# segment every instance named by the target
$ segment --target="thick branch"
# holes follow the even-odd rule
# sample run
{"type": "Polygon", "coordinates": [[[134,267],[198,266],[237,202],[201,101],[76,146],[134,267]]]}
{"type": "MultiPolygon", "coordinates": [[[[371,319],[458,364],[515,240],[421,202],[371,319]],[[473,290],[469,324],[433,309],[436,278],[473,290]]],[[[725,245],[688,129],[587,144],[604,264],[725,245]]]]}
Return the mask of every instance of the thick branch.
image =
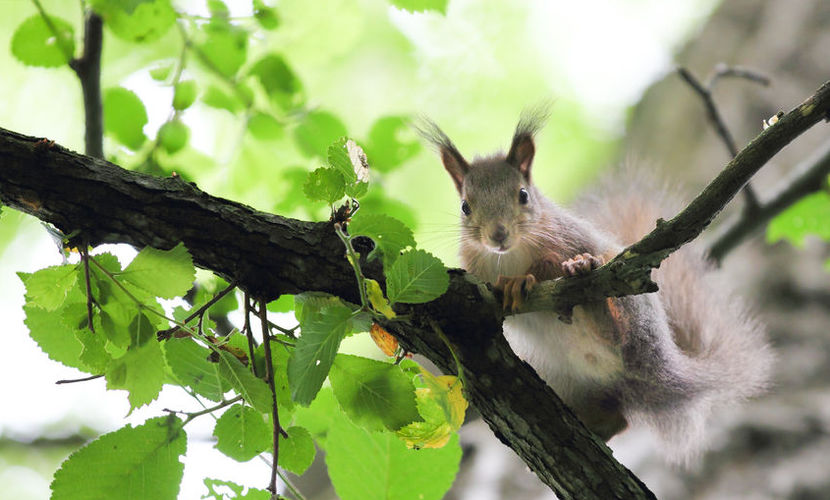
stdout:
{"type": "MultiPolygon", "coordinates": [[[[85,240],[93,244],[118,242],[168,248],[183,240],[199,266],[216,271],[257,297],[272,298],[285,293],[324,291],[354,302],[359,298],[352,270],[343,257],[343,248],[330,223],[309,223],[258,212],[247,206],[210,196],[176,177],[162,179],[123,170],[106,162],[79,155],[56,146],[0,129],[0,201],[53,224],[66,233],[80,230],[85,240]]],[[[433,303],[402,307],[409,316],[409,324],[393,323],[385,325],[408,349],[424,354],[444,370],[452,373],[456,366],[442,341],[432,331],[433,321],[444,331],[458,357],[465,375],[467,395],[491,427],[561,498],[648,498],[652,495],[640,481],[611,457],[608,448],[587,431],[527,364],[515,357],[501,334],[501,311],[487,288],[471,282],[462,271],[452,271],[450,291],[433,303]]],[[[830,81],[813,96],[760,135],[728,164],[722,173],[682,212],[668,222],[658,221],[657,229],[590,275],[543,283],[528,301],[534,309],[550,308],[564,313],[579,302],[656,290],[649,272],[674,250],[696,237],[757,170],[790,141],[821,119],[830,108],[830,81]]],[[[368,277],[383,278],[376,264],[362,266],[368,277]]]]}

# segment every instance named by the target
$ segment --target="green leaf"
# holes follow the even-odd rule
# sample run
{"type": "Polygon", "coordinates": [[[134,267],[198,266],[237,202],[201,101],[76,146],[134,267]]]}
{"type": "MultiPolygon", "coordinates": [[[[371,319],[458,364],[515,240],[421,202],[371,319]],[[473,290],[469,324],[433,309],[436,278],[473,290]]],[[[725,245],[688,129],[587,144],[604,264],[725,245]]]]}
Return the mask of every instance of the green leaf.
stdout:
{"type": "Polygon", "coordinates": [[[113,360],[106,372],[107,389],[123,389],[129,392],[128,398],[132,409],[138,408],[155,400],[161,390],[165,380],[165,366],[164,357],[158,341],[153,339],[138,347],[132,347],[122,356],[113,360]]]}
{"type": "Polygon", "coordinates": [[[232,482],[205,478],[204,483],[208,490],[208,494],[203,496],[202,499],[226,500],[228,498],[236,500],[270,500],[272,497],[270,491],[242,486],[232,482]],[[232,496],[225,492],[225,490],[229,491],[232,496]]]}
{"type": "Polygon", "coordinates": [[[52,500],[80,500],[118,498],[126,500],[152,499],[157,500],[176,500],[183,471],[183,464],[179,459],[186,451],[186,435],[182,429],[180,420],[173,416],[151,418],[143,424],[134,428],[129,425],[102,436],[70,455],[55,474],[51,484],[52,500]]]}
{"type": "Polygon", "coordinates": [[[412,448],[442,448],[460,428],[463,423],[468,403],[463,397],[461,380],[454,376],[441,376],[437,377],[422,368],[420,372],[427,387],[417,389],[416,394],[418,410],[424,421],[411,423],[401,429],[396,433],[412,448]]]}
{"type": "Polygon", "coordinates": [[[140,148],[146,139],[143,130],[148,121],[146,110],[143,103],[135,93],[122,87],[116,87],[105,90],[103,97],[104,126],[107,133],[111,134],[120,142],[132,150],[136,150],[140,148]]]}
{"type": "Polygon", "coordinates": [[[176,379],[181,385],[188,386],[196,393],[212,401],[218,402],[222,400],[225,393],[231,389],[230,383],[225,380],[220,373],[218,364],[207,360],[212,351],[199,345],[191,339],[185,338],[172,338],[163,343],[167,363],[176,379]]]}
{"type": "Polygon", "coordinates": [[[449,283],[449,277],[442,262],[431,254],[423,250],[411,250],[402,254],[385,273],[387,281],[387,296],[393,304],[398,302],[409,303],[426,303],[439,297],[447,290],[449,283]]]}
{"type": "Polygon", "coordinates": [[[49,312],[39,307],[27,304],[22,308],[26,315],[25,324],[29,329],[31,337],[49,358],[65,365],[86,371],[89,369],[79,360],[83,346],[76,338],[73,330],[63,323],[59,314],[49,312]]]}
{"type": "Polygon", "coordinates": [[[304,194],[311,200],[324,201],[331,204],[341,199],[345,194],[346,181],[338,170],[331,168],[321,167],[308,174],[308,177],[303,187],[304,194]]]}
{"type": "Polygon", "coordinates": [[[219,0],[208,0],[207,5],[212,17],[216,17],[225,18],[229,17],[230,12],[227,6],[223,1],[219,0]]]}
{"type": "Polygon", "coordinates": [[[235,94],[226,92],[215,85],[210,84],[207,88],[205,92],[202,96],[202,100],[206,105],[214,108],[227,110],[232,113],[236,113],[243,109],[244,105],[235,94]]]}
{"type": "Polygon", "coordinates": [[[285,430],[289,438],[279,435],[279,466],[297,475],[301,475],[306,471],[313,461],[316,452],[311,435],[307,429],[297,426],[292,426],[285,430]]]}
{"type": "Polygon", "coordinates": [[[106,347],[107,340],[101,333],[94,333],[87,328],[75,330],[75,335],[78,340],[83,346],[83,348],[80,356],[80,360],[84,365],[88,366],[91,372],[100,374],[105,372],[112,360],[112,356],[107,352],[106,347]]]}
{"type": "Polygon", "coordinates": [[[381,430],[385,428],[397,430],[408,424],[421,419],[416,406],[415,391],[411,378],[402,372],[399,367],[393,364],[356,356],[340,354],[335,359],[330,375],[330,379],[334,393],[341,407],[354,422],[369,430],[381,430]]]}
{"type": "Polygon", "coordinates": [[[826,241],[830,241],[830,193],[824,192],[818,192],[806,196],[777,216],[769,223],[767,230],[767,242],[772,243],[782,239],[787,239],[794,245],[802,248],[807,235],[815,235],[826,241]]]}
{"type": "MultiPolygon", "coordinates": [[[[349,233],[352,237],[359,236],[366,236],[373,240],[377,249],[381,251],[384,257],[385,265],[389,266],[396,261],[402,250],[416,245],[412,230],[398,220],[384,214],[359,211],[352,219],[348,226],[349,233]]],[[[368,258],[374,258],[374,250],[368,258]]]]}
{"type": "Polygon", "coordinates": [[[131,340],[130,345],[133,346],[142,346],[151,339],[155,339],[156,329],[147,316],[144,313],[140,312],[134,316],[129,325],[129,331],[131,340]]]}
{"type": "Polygon", "coordinates": [[[444,448],[415,450],[409,448],[391,432],[370,432],[353,424],[343,417],[334,419],[327,438],[326,458],[329,474],[338,497],[342,500],[384,500],[388,499],[435,500],[441,499],[451,485],[457,473],[461,455],[457,434],[444,448]]]}
{"type": "Polygon", "coordinates": [[[173,102],[172,104],[174,109],[179,110],[183,110],[191,106],[197,97],[197,86],[195,80],[188,80],[180,82],[175,86],[174,93],[173,102]]]}
{"type": "Polygon", "coordinates": [[[29,66],[52,67],[58,67],[68,63],[74,55],[75,48],[74,39],[74,31],[72,25],[62,19],[52,16],[48,16],[48,23],[40,14],[36,14],[23,21],[16,29],[11,40],[11,52],[19,61],[29,66]]]}
{"type": "Polygon", "coordinates": [[[128,1],[118,0],[91,0],[91,7],[102,16],[107,27],[118,37],[131,42],[145,43],[157,40],[163,36],[175,22],[176,14],[169,0],[132,0],[128,1]]]}
{"type": "Polygon", "coordinates": [[[157,81],[163,81],[167,79],[173,69],[173,63],[168,62],[160,65],[149,70],[150,77],[157,81]]]}
{"type": "Polygon", "coordinates": [[[223,378],[237,393],[241,395],[246,402],[262,413],[270,413],[272,409],[271,393],[269,388],[263,380],[254,376],[249,367],[244,365],[238,359],[228,352],[221,350],[218,353],[218,361],[220,373],[223,378]]]}
{"type": "Polygon", "coordinates": [[[276,140],[284,137],[284,128],[272,115],[261,112],[255,112],[250,118],[247,125],[248,129],[255,138],[261,140],[276,140]]]}
{"type": "Polygon", "coordinates": [[[426,12],[431,10],[442,14],[446,14],[446,11],[449,0],[389,0],[391,4],[397,7],[414,13],[421,12],[426,12]]]}
{"type": "Polygon", "coordinates": [[[162,147],[170,154],[174,154],[184,148],[187,143],[189,136],[189,128],[182,122],[178,118],[171,121],[165,122],[160,128],[158,132],[158,140],[162,147]]]}
{"type": "Polygon", "coordinates": [[[308,407],[297,407],[293,417],[293,423],[301,426],[308,430],[319,446],[325,448],[326,444],[326,436],[333,421],[336,417],[342,413],[330,387],[324,387],[318,393],[312,402],[308,407]]]}
{"type": "Polygon", "coordinates": [[[262,27],[267,30],[271,30],[275,29],[279,26],[280,22],[276,9],[267,6],[260,0],[254,0],[253,4],[254,6],[254,16],[262,27]]]}
{"type": "Polygon", "coordinates": [[[367,195],[360,198],[361,213],[373,213],[384,214],[395,218],[401,221],[408,227],[412,229],[416,229],[418,224],[418,219],[415,213],[409,205],[396,199],[391,197],[379,184],[375,184],[370,189],[367,195]]]}
{"type": "Polygon", "coordinates": [[[294,295],[282,295],[278,299],[267,304],[267,310],[270,312],[289,312],[294,310],[294,295]]]}
{"type": "Polygon", "coordinates": [[[368,163],[362,149],[353,141],[344,137],[329,146],[327,153],[327,157],[329,165],[340,172],[346,181],[345,194],[353,198],[362,197],[368,190],[368,182],[369,178],[368,163]]]}
{"type": "Polygon", "coordinates": [[[27,304],[44,308],[48,311],[53,311],[63,304],[67,296],[78,280],[78,265],[63,265],[44,268],[31,274],[19,272],[18,275],[26,287],[26,298],[27,304]]]}
{"type": "Polygon", "coordinates": [[[265,419],[265,415],[248,406],[238,404],[231,406],[217,421],[213,433],[217,439],[216,448],[226,455],[240,462],[248,461],[270,448],[272,441],[271,425],[265,419]]]}
{"type": "Polygon", "coordinates": [[[294,138],[298,147],[303,154],[310,157],[316,156],[321,157],[326,157],[329,145],[342,137],[347,135],[347,131],[345,126],[337,117],[330,113],[323,111],[312,111],[307,114],[303,120],[294,130],[294,138]]]}
{"type": "Polygon", "coordinates": [[[211,24],[206,26],[207,36],[204,42],[199,45],[200,54],[207,60],[207,64],[226,77],[233,77],[245,62],[247,55],[248,36],[245,31],[229,24],[211,24]]]}
{"type": "Polygon", "coordinates": [[[373,169],[382,172],[390,172],[418,154],[421,149],[420,143],[409,125],[405,117],[395,116],[388,116],[380,119],[375,122],[370,130],[366,149],[373,169]]]}
{"type": "Polygon", "coordinates": [[[308,303],[303,306],[303,314],[307,319],[301,322],[301,335],[298,340],[293,354],[288,361],[288,376],[293,401],[307,406],[315,397],[328,373],[342,339],[350,332],[352,311],[347,307],[338,303],[313,310],[308,303]]]}
{"type": "Polygon", "coordinates": [[[191,256],[183,244],[180,243],[170,250],[161,250],[150,247],[144,247],[120,275],[122,279],[156,296],[169,299],[182,296],[192,287],[196,275],[191,256]]]}
{"type": "MultiPolygon", "coordinates": [[[[272,341],[271,346],[272,364],[274,375],[274,382],[277,398],[277,402],[281,419],[287,419],[293,411],[295,406],[294,402],[291,397],[291,393],[290,386],[288,381],[287,368],[291,352],[288,347],[276,341],[272,341]]],[[[264,345],[259,345],[254,353],[257,358],[259,373],[265,373],[265,368],[264,345]]],[[[279,336],[280,340],[288,339],[287,337],[279,336]]]]}
{"type": "Polygon", "coordinates": [[[272,97],[276,94],[281,94],[289,96],[300,91],[302,87],[301,83],[282,57],[276,54],[268,54],[257,61],[251,69],[250,74],[256,77],[268,95],[272,97]]]}

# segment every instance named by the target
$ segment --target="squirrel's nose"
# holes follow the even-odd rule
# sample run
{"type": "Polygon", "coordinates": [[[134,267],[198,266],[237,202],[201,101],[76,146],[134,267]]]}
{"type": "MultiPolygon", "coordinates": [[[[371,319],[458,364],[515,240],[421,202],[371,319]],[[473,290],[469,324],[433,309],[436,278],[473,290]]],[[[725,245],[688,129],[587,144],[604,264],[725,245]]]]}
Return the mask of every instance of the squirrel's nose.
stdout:
{"type": "Polygon", "coordinates": [[[495,229],[491,232],[490,237],[492,241],[501,245],[505,242],[508,236],[508,232],[504,225],[498,224],[495,229]]]}

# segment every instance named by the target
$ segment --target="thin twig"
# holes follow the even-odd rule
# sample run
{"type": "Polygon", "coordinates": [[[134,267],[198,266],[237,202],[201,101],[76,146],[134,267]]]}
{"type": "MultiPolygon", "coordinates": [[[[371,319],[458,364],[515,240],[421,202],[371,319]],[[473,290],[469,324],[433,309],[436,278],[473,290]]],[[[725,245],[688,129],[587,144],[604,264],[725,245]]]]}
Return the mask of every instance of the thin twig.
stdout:
{"type": "Polygon", "coordinates": [[[243,330],[246,336],[248,344],[250,360],[251,360],[251,368],[254,375],[258,377],[256,366],[254,359],[255,340],[253,336],[250,320],[251,310],[251,300],[248,294],[244,293],[244,321],[243,330]]]}
{"type": "Polygon", "coordinates": [[[231,405],[242,400],[243,398],[240,394],[231,399],[223,401],[212,407],[206,408],[200,411],[190,413],[186,412],[182,412],[166,409],[163,410],[172,413],[183,413],[187,417],[182,425],[185,425],[197,417],[207,414],[211,413],[217,410],[231,405]]]}
{"type": "MultiPolygon", "coordinates": [[[[238,286],[237,281],[233,280],[228,286],[218,293],[207,302],[184,319],[180,324],[186,324],[196,318],[204,315],[208,309],[220,300],[238,286]]],[[[169,338],[182,327],[175,325],[174,327],[157,332],[157,336],[159,340],[163,340],[169,338]]]]}
{"type": "Polygon", "coordinates": [[[827,178],[830,173],[830,142],[827,142],[802,163],[794,169],[794,174],[787,180],[782,182],[783,188],[766,202],[759,204],[756,210],[750,213],[742,213],[727,223],[711,243],[708,249],[708,255],[715,262],[719,263],[736,246],[763,225],[797,201],[806,195],[820,190],[826,186],[827,178]]]}
{"type": "MultiPolygon", "coordinates": [[[[762,75],[749,69],[737,67],[731,68],[725,65],[719,64],[705,86],[687,69],[683,67],[677,67],[678,74],[701,98],[707,112],[707,116],[725,145],[732,159],[739,153],[735,141],[713,99],[712,92],[717,81],[723,77],[741,77],[765,85],[769,83],[768,79],[762,75]]],[[[751,212],[757,208],[758,204],[757,196],[748,182],[744,187],[743,191],[746,203],[746,209],[751,212]]]]}
{"type": "Polygon", "coordinates": [[[54,383],[58,384],[65,384],[81,382],[92,380],[104,377],[104,374],[94,375],[82,378],[76,379],[65,379],[59,380],[54,383]]]}
{"type": "Polygon", "coordinates": [[[280,425],[274,377],[274,373],[270,342],[270,333],[268,325],[267,316],[266,300],[263,299],[259,301],[259,318],[261,324],[265,359],[266,377],[271,393],[272,399],[273,446],[273,460],[271,470],[271,476],[269,485],[267,489],[273,494],[277,496],[277,489],[276,484],[279,453],[279,438],[281,427],[280,425]]]}
{"type": "Polygon", "coordinates": [[[91,288],[89,265],[89,250],[87,244],[82,244],[80,250],[81,257],[84,267],[87,301],[87,313],[88,327],[91,332],[95,333],[93,318],[93,298],[91,288]]]}

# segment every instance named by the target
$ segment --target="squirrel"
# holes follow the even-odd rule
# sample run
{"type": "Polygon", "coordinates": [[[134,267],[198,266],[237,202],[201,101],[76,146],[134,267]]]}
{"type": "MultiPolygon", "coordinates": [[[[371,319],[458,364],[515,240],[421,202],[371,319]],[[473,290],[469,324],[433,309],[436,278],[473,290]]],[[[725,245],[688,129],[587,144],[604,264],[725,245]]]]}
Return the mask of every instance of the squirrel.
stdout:
{"type": "MultiPolygon", "coordinates": [[[[670,462],[690,464],[704,447],[703,426],[712,409],[762,393],[767,388],[774,358],[762,325],[743,304],[712,280],[712,270],[703,253],[686,244],[667,258],[653,276],[660,289],[655,293],[628,296],[576,306],[571,318],[560,318],[555,312],[530,312],[506,316],[502,331],[516,355],[530,364],[587,427],[606,441],[632,424],[644,424],[656,431],[665,458],[670,462]]],[[[532,183],[531,168],[535,153],[534,137],[547,117],[547,111],[524,112],[513,136],[509,152],[467,161],[446,134],[426,118],[417,129],[435,147],[460,196],[461,226],[460,257],[463,269],[503,292],[504,308],[516,310],[536,282],[590,272],[653,229],[658,218],[676,214],[670,194],[638,171],[607,181],[576,205],[579,215],[552,202],[532,183]]]]}

